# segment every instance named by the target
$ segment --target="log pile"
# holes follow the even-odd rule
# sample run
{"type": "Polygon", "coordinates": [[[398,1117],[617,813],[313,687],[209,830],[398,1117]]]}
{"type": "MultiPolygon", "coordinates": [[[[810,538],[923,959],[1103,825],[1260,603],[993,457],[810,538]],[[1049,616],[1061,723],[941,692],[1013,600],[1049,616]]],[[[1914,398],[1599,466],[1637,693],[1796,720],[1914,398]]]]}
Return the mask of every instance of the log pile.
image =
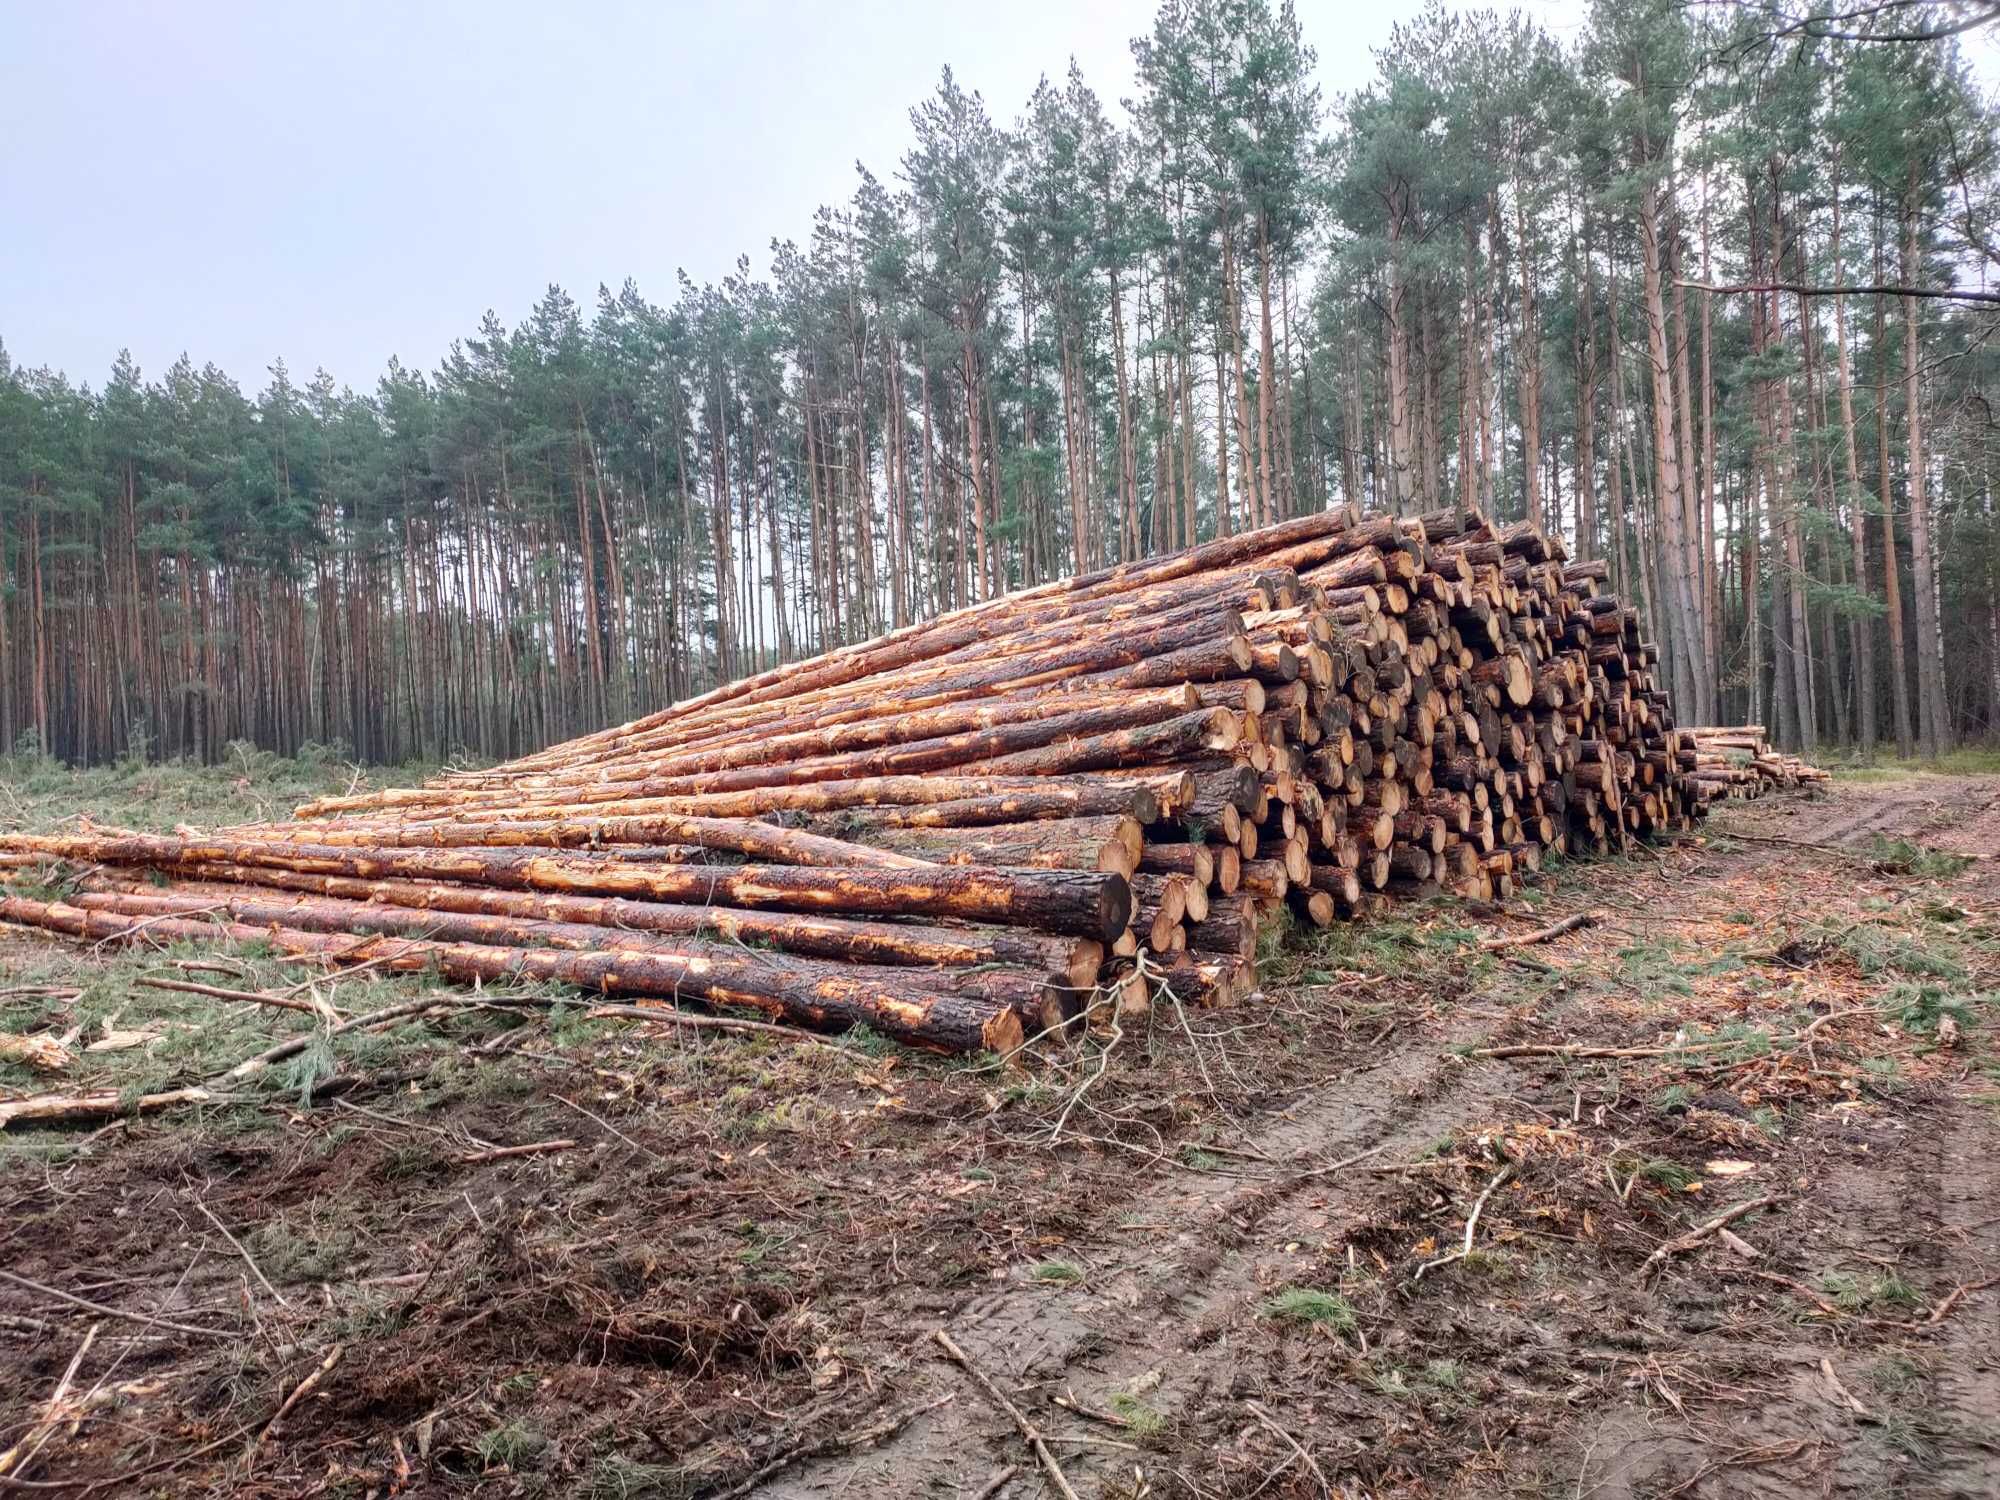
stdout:
{"type": "Polygon", "coordinates": [[[1560,539],[1453,511],[1399,519],[1335,510],[1017,593],[755,676],[493,769],[448,774],[423,787],[320,799],[284,822],[165,837],[93,830],[65,836],[0,835],[0,851],[90,866],[72,900],[46,903],[0,893],[0,917],[100,941],[217,937],[489,983],[515,975],[623,995],[695,999],[817,1029],[864,1024],[912,1046],[1003,1051],[1100,1007],[1143,1013],[1168,987],[1178,1002],[1223,1006],[1256,990],[1259,947],[1292,924],[1324,925],[1407,896],[1505,897],[1551,853],[1604,851],[1688,823],[1701,812],[1701,752],[1678,732],[1637,613],[1606,592],[1603,563],[1568,564],[1560,539]]]}
{"type": "Polygon", "coordinates": [[[1830,781],[1830,773],[1771,746],[1762,725],[1698,726],[1683,729],[1683,763],[1703,803],[1724,798],[1754,799],[1771,790],[1786,790],[1830,781]]]}

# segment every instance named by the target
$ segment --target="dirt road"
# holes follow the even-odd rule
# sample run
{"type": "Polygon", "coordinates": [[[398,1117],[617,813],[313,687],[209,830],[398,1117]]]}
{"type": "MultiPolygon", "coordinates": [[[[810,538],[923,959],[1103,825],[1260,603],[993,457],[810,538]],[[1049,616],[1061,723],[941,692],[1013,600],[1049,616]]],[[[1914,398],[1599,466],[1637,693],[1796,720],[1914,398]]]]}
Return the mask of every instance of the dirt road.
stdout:
{"type": "Polygon", "coordinates": [[[1966,1496],[2000,1494],[2000,1095],[1988,994],[2000,976],[2000,908],[1987,855],[2000,828],[2000,778],[1914,777],[1727,810],[1696,841],[1559,873],[1530,904],[1473,913],[1454,903],[1319,936],[1264,1001],[1226,1013],[1174,1013],[1023,1070],[609,1028],[468,1030],[430,1051],[348,1055],[300,1097],[13,1152],[0,1202],[0,1263],[42,1287],[0,1286],[0,1413],[16,1431],[40,1410],[92,1319],[49,1288],[122,1309],[119,1380],[160,1384],[54,1445],[34,1476],[191,1493],[1032,1496],[1059,1492],[1008,1413],[933,1340],[941,1327],[1021,1413],[1077,1495],[1966,1496]],[[465,1143],[561,1138],[577,1146],[544,1156],[466,1162],[465,1143]],[[343,1356],[248,1459],[242,1449],[336,1345],[343,1356]],[[1489,953],[1479,943],[1588,911],[1592,927],[1489,953]],[[209,1340],[131,1321],[137,1314],[217,1329],[209,1340]]]}

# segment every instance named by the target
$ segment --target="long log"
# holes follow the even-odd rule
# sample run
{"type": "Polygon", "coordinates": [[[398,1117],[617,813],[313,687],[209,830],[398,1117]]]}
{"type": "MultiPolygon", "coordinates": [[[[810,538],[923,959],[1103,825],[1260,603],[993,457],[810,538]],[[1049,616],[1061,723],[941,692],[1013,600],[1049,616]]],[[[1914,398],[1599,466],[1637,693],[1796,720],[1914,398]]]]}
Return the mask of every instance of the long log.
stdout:
{"type": "Polygon", "coordinates": [[[1210,750],[1230,751],[1241,739],[1242,714],[1219,708],[1195,712],[1156,724],[1070,741],[972,763],[969,769],[1009,775],[1058,775],[1078,771],[1168,762],[1210,750]]]}
{"type": "Polygon", "coordinates": [[[681,999],[755,1011],[790,1024],[834,1032],[862,1024],[906,1045],[944,1052],[1011,1051],[1026,1034],[1017,997],[1032,985],[1034,1020],[1063,1009],[1064,999],[1047,980],[994,970],[959,973],[833,964],[769,953],[746,953],[715,944],[688,944],[682,951],[616,949],[580,952],[378,937],[357,943],[353,937],[284,927],[210,923],[174,918],[137,918],[18,898],[0,898],[0,920],[104,942],[216,939],[218,934],[235,943],[266,943],[285,953],[324,955],[399,972],[436,971],[459,981],[561,983],[606,994],[681,999]]]}
{"type": "MultiPolygon", "coordinates": [[[[369,879],[219,864],[185,866],[190,879],[175,884],[167,894],[188,906],[218,907],[244,920],[276,920],[287,925],[303,925],[266,914],[251,915],[248,903],[278,899],[281,892],[309,893],[361,908],[404,908],[421,924],[429,913],[501,916],[638,933],[720,938],[725,941],[812,957],[870,964],[959,967],[997,964],[1067,975],[1070,985],[1087,990],[1095,981],[1106,952],[1102,941],[1002,926],[950,926],[556,894],[395,879],[369,879]]],[[[101,874],[86,881],[91,893],[101,889],[143,895],[161,893],[151,882],[101,874]]]]}
{"type": "Polygon", "coordinates": [[[1126,816],[1102,816],[971,827],[888,827],[860,830],[862,837],[905,858],[933,864],[1111,871],[1129,877],[1138,867],[1142,845],[1142,828],[1137,819],[1126,816]]]}
{"type": "MultiPolygon", "coordinates": [[[[851,778],[723,793],[670,795],[664,778],[555,791],[539,798],[506,786],[480,792],[453,792],[443,804],[433,788],[391,790],[351,797],[328,797],[299,805],[295,818],[339,818],[356,826],[393,823],[394,816],[352,816],[434,807],[436,817],[494,818],[497,809],[559,817],[586,815],[614,802],[625,815],[678,814],[723,817],[755,817],[778,813],[822,814],[853,809],[887,809],[1027,794],[1038,797],[1074,799],[1069,815],[1139,810],[1135,807],[1094,805],[1100,789],[1117,784],[1106,778],[1019,778],[935,775],[851,778]]],[[[1171,779],[1163,774],[1161,782],[1149,788],[1157,798],[1171,779]]]]}
{"type": "Polygon", "coordinates": [[[504,888],[639,897],[653,900],[869,916],[938,916],[1040,928],[1110,942],[1124,929],[1130,917],[1130,888],[1118,874],[932,867],[893,871],[761,865],[696,867],[653,866],[625,860],[583,860],[528,851],[362,849],[139,835],[0,836],[0,847],[90,862],[171,868],[189,864],[235,864],[320,874],[464,881],[504,888]]]}
{"type": "Polygon", "coordinates": [[[295,825],[255,835],[283,842],[315,843],[328,846],[409,847],[490,847],[593,848],[620,845],[680,844],[697,849],[727,851],[763,861],[828,868],[857,867],[886,869],[920,867],[926,862],[919,857],[750,819],[729,819],[668,815],[640,817],[598,817],[569,820],[530,820],[491,822],[413,822],[399,826],[351,828],[335,824],[295,825]]]}

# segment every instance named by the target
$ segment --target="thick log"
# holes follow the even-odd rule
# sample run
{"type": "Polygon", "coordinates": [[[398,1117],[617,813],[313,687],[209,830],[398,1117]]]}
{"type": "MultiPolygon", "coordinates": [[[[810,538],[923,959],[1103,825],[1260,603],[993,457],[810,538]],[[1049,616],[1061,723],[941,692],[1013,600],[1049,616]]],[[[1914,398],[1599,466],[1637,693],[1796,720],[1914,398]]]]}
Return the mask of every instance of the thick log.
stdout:
{"type": "MultiPolygon", "coordinates": [[[[507,786],[479,792],[452,792],[443,803],[433,789],[412,790],[406,803],[387,803],[388,807],[423,808],[433,818],[470,821],[515,816],[572,817],[615,813],[625,816],[668,814],[744,818],[786,813],[820,814],[859,809],[882,810],[1025,795],[1066,804],[1065,816],[1124,811],[1138,813],[1138,806],[1103,805],[1102,799],[1134,784],[1100,777],[1048,778],[924,775],[854,778],[720,793],[668,795],[666,779],[558,789],[538,798],[507,786]]],[[[393,826],[409,815],[357,817],[340,804],[364,799],[331,798],[301,805],[295,817],[340,817],[341,826],[393,826]]],[[[1164,776],[1147,787],[1156,799],[1170,798],[1172,777],[1164,776]]],[[[1017,821],[1026,813],[994,820],[1017,821]]]]}
{"type": "Polygon", "coordinates": [[[1107,871],[1129,876],[1137,870],[1143,845],[1141,823],[1131,816],[1102,816],[961,828],[889,827],[860,830],[862,836],[882,848],[923,863],[1107,871]]]}
{"type": "Polygon", "coordinates": [[[1187,805],[1194,795],[1192,780],[1184,776],[1152,786],[1106,780],[1064,783],[1058,778],[1048,778],[1049,791],[1028,790],[931,803],[849,810],[814,824],[817,830],[834,837],[850,832],[865,837],[867,830],[882,828],[968,828],[1042,820],[1065,820],[1104,815],[1128,816],[1145,826],[1160,820],[1163,797],[1177,808],[1187,805]]]}
{"type": "MultiPolygon", "coordinates": [[[[175,884],[168,894],[177,901],[222,908],[240,920],[306,924],[255,910],[249,903],[282,899],[281,891],[315,894],[361,910],[392,908],[408,911],[416,927],[369,929],[445,936],[428,928],[431,913],[499,916],[631,933],[705,937],[811,957],[872,964],[959,967],[996,964],[1065,974],[1072,986],[1087,989],[1094,983],[1106,951],[1103,942],[1012,927],[950,926],[567,895],[393,879],[373,880],[223,864],[186,866],[190,881],[175,884]]],[[[147,881],[99,875],[87,882],[90,888],[158,895],[161,890],[147,881]]],[[[594,946],[608,941],[599,931],[594,946]]]]}
{"type": "Polygon", "coordinates": [[[3,836],[0,847],[90,862],[170,868],[181,865],[229,863],[318,874],[462,881],[509,888],[864,916],[940,916],[1033,927],[1110,941],[1128,925],[1130,889],[1118,874],[932,867],[890,871],[867,869],[825,870],[791,866],[656,867],[624,860],[585,860],[525,851],[360,849],[139,835],[3,836]]]}
{"type": "Polygon", "coordinates": [[[1242,715],[1227,709],[1201,710],[1159,723],[1098,735],[972,763],[970,769],[1005,775],[1062,775],[1070,772],[1159,763],[1169,764],[1207,750],[1232,750],[1241,737],[1242,715]]]}
{"type": "Polygon", "coordinates": [[[1011,1051],[1025,1038],[1021,1001],[1025,996],[1036,1020],[1064,1004],[1058,986],[1035,976],[989,969],[967,974],[837,964],[690,942],[682,951],[611,949],[587,953],[381,937],[364,940],[291,928],[124,916],[20,898],[0,898],[0,919],[102,942],[181,940],[265,943],[285,953],[310,954],[401,972],[435,971],[460,981],[561,983],[610,995],[701,1000],[712,1005],[755,1010],[773,1019],[818,1030],[842,1030],[862,1024],[906,1045],[944,1052],[1011,1051]]]}
{"type": "Polygon", "coordinates": [[[657,815],[653,816],[493,822],[416,822],[399,826],[354,828],[322,823],[289,826],[267,832],[243,829],[242,833],[281,841],[340,846],[451,848],[480,847],[602,848],[611,846],[680,844],[693,849],[727,851],[763,861],[830,868],[849,867],[892,868],[921,867],[926,861],[919,857],[754,820],[657,815]]]}
{"type": "Polygon", "coordinates": [[[1254,958],[1259,927],[1259,903],[1255,897],[1242,893],[1212,897],[1208,918],[1188,929],[1189,948],[1206,953],[1222,953],[1246,959],[1254,958]]]}
{"type": "Polygon", "coordinates": [[[1203,889],[1212,886],[1216,876],[1216,854],[1207,845],[1200,843],[1165,843],[1149,840],[1143,845],[1138,868],[1145,872],[1186,876],[1203,889]]]}

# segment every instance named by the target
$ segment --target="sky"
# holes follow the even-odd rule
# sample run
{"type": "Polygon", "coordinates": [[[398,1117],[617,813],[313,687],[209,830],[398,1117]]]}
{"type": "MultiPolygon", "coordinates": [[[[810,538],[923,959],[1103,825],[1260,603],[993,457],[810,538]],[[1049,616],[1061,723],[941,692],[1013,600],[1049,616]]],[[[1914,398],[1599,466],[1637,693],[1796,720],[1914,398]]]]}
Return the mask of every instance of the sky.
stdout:
{"type": "MultiPolygon", "coordinates": [[[[183,352],[218,364],[254,392],[281,355],[298,381],[324,366],[339,383],[370,390],[391,356],[428,370],[492,308],[511,325],[553,281],[588,305],[598,285],[633,278],[652,300],[672,301],[678,268],[697,281],[719,280],[745,252],[760,271],[772,238],[806,239],[816,206],[851,194],[857,159],[887,180],[910,141],[908,113],[948,65],[1009,124],[1043,73],[1060,80],[1072,55],[1107,104],[1132,93],[1131,38],[1150,29],[1155,0],[1010,0],[984,7],[926,0],[731,0],[718,4],[451,0],[294,4],[100,0],[59,6],[0,0],[0,97],[8,101],[0,176],[0,339],[17,365],[56,367],[97,387],[122,347],[153,377],[183,352]]],[[[1394,22],[1416,14],[1422,0],[1298,0],[1328,101],[1365,83],[1394,22]]],[[[1567,41],[1579,26],[1584,0],[1532,0],[1523,7],[1567,41]]]]}

